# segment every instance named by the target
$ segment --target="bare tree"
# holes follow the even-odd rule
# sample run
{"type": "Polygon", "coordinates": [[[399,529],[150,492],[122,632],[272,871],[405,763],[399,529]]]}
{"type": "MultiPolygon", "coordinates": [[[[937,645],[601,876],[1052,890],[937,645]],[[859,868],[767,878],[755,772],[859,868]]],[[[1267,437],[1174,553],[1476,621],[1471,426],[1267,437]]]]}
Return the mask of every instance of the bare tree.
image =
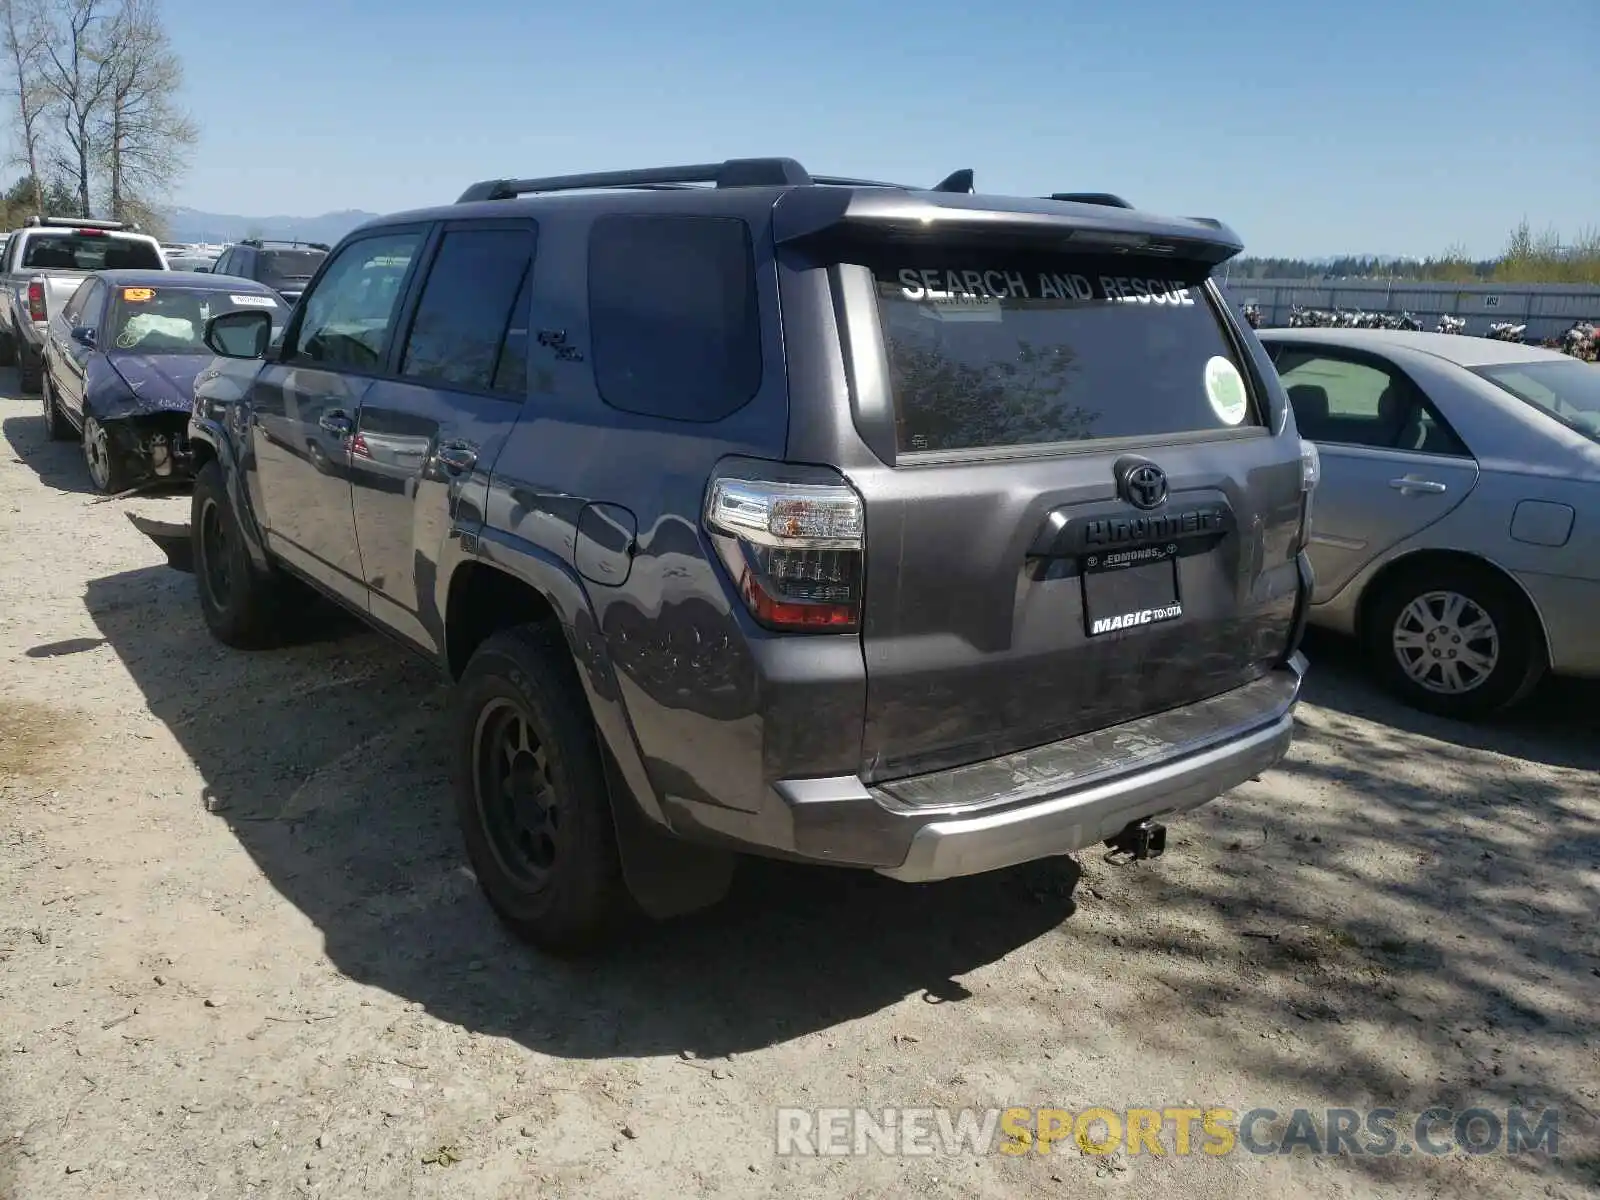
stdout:
{"type": "Polygon", "coordinates": [[[177,106],[176,99],[182,83],[182,65],[161,22],[157,0],[124,0],[110,29],[105,51],[110,82],[102,115],[96,131],[97,164],[105,174],[111,219],[148,218],[154,215],[153,199],[165,192],[174,176],[182,170],[199,135],[194,121],[177,106]]]}
{"type": "Polygon", "coordinates": [[[9,94],[16,104],[16,129],[18,144],[18,159],[27,169],[35,211],[42,214],[46,211],[41,155],[45,140],[45,130],[51,96],[43,81],[42,70],[51,36],[50,24],[39,0],[0,0],[0,36],[4,42],[6,65],[10,69],[9,94]]]}
{"type": "Polygon", "coordinates": [[[46,48],[43,79],[59,108],[66,142],[64,169],[76,179],[78,216],[91,217],[92,172],[96,162],[96,139],[112,87],[114,75],[108,53],[115,16],[107,0],[50,0],[56,19],[46,48]]]}

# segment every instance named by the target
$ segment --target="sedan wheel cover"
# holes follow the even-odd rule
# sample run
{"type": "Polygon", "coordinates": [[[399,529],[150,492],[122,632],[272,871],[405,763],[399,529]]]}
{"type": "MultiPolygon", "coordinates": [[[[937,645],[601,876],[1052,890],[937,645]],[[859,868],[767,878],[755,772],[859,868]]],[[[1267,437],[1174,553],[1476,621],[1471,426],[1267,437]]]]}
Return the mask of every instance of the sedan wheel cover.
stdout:
{"type": "Polygon", "coordinates": [[[1500,634],[1488,612],[1472,598],[1453,591],[1441,590],[1419,595],[1402,609],[1391,632],[1392,649],[1406,677],[1425,690],[1443,695],[1460,695],[1476,690],[1490,678],[1499,662],[1500,634]]]}
{"type": "Polygon", "coordinates": [[[91,416],[84,421],[83,443],[86,462],[93,481],[100,490],[108,491],[110,480],[110,453],[109,438],[103,426],[91,416]]]}

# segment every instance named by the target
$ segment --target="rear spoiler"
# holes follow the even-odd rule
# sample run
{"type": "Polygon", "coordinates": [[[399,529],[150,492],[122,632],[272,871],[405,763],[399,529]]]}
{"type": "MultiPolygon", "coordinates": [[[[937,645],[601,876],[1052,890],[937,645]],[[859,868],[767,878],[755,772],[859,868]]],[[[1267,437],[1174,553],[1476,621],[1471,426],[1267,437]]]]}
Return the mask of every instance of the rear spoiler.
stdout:
{"type": "Polygon", "coordinates": [[[907,191],[797,188],[780,195],[773,209],[773,238],[779,245],[801,245],[860,236],[923,239],[941,233],[990,244],[1022,248],[1032,245],[1089,252],[1140,254],[1175,258],[1215,267],[1243,252],[1243,242],[1229,227],[1213,219],[1165,217],[1107,203],[1095,193],[1057,200],[907,191]]]}

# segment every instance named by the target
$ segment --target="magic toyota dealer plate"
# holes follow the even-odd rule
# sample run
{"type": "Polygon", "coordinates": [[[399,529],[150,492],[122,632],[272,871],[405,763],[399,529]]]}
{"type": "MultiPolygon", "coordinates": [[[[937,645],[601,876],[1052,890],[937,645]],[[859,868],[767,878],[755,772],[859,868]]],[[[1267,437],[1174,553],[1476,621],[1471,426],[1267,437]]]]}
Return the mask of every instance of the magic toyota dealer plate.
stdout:
{"type": "Polygon", "coordinates": [[[1173,620],[1183,615],[1178,587],[1176,542],[1086,555],[1081,561],[1081,572],[1085,634],[1092,637],[1173,620]]]}

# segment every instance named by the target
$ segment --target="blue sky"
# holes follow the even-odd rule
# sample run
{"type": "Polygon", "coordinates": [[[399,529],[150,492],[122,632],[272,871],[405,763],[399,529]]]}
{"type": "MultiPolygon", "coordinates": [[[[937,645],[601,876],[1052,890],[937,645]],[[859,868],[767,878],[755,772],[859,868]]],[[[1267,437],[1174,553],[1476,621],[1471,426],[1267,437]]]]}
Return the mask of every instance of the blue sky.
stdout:
{"type": "Polygon", "coordinates": [[[913,3],[645,3],[640,0],[581,0],[552,5],[506,0],[281,0],[250,6],[166,0],[167,23],[187,68],[187,102],[202,126],[202,142],[173,199],[192,208],[249,215],[311,215],[348,208],[388,211],[450,200],[472,179],[775,154],[794,155],[814,171],[933,182],[957,167],[975,167],[980,191],[1113,190],[1152,210],[1223,217],[1260,254],[1436,253],[1457,242],[1476,255],[1495,252],[1520,218],[1570,234],[1600,224],[1600,2],[1580,0],[1524,7],[1476,0],[1324,0],[1276,5],[1145,0],[1017,4],[924,0],[913,3]]]}

